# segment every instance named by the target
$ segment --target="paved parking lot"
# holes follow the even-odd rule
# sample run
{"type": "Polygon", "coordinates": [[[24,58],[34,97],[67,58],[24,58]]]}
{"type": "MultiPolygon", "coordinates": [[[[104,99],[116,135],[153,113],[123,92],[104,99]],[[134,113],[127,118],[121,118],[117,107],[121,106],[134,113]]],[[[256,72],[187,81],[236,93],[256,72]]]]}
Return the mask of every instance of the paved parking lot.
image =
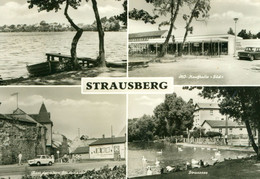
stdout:
{"type": "MultiPolygon", "coordinates": [[[[138,67],[129,70],[129,77],[174,77],[175,83],[177,85],[253,85],[260,85],[260,60],[251,61],[245,60],[239,60],[233,57],[223,56],[225,57],[193,57],[177,58],[175,62],[172,56],[169,63],[169,57],[167,57],[167,60],[162,60],[162,63],[149,63],[149,67],[146,68],[138,67]]],[[[138,60],[138,57],[131,58],[130,56],[129,60],[138,60]]],[[[139,58],[145,60],[149,60],[153,59],[148,57],[146,58],[139,58]]]]}

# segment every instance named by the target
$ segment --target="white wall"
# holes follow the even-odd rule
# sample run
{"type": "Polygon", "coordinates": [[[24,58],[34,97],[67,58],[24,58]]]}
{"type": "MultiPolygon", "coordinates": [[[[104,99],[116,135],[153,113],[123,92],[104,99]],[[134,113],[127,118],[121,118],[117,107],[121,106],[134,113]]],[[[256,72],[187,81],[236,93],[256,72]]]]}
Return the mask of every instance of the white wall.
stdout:
{"type": "Polygon", "coordinates": [[[120,143],[122,144],[114,144],[104,145],[90,146],[89,151],[90,159],[113,159],[114,157],[114,149],[118,147],[119,147],[119,150],[121,158],[125,158],[125,143],[120,143]]]}

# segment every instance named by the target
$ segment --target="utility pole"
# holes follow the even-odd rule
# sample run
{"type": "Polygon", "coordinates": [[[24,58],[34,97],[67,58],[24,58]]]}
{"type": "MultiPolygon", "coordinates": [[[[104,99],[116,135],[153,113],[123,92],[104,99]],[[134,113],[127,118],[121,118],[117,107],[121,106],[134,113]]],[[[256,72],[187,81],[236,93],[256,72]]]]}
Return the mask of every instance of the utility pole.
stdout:
{"type": "Polygon", "coordinates": [[[236,26],[238,19],[239,18],[235,18],[233,19],[235,22],[235,39],[234,52],[234,58],[236,55],[236,45],[237,47],[236,42],[237,44],[236,40],[237,42],[236,35],[237,37],[236,33],[237,35],[236,30],[236,26]]]}

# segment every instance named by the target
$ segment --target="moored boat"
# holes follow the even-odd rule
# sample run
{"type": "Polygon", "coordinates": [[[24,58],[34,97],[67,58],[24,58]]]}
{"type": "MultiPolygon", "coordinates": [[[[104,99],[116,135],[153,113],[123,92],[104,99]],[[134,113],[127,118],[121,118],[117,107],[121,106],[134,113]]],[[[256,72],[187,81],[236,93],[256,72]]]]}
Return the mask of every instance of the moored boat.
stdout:
{"type": "Polygon", "coordinates": [[[30,74],[34,76],[43,76],[47,75],[52,74],[58,71],[58,68],[60,64],[60,62],[56,61],[48,61],[44,62],[36,64],[31,65],[27,65],[27,69],[30,74]]]}
{"type": "Polygon", "coordinates": [[[120,68],[126,68],[127,64],[127,61],[125,60],[121,60],[121,61],[107,62],[106,60],[106,65],[107,67],[120,68]]]}

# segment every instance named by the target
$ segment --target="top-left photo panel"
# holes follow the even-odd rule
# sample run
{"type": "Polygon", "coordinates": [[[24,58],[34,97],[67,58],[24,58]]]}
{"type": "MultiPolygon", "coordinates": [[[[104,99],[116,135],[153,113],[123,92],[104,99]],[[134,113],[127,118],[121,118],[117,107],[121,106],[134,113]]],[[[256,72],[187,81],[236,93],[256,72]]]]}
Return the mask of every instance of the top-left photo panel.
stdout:
{"type": "Polygon", "coordinates": [[[127,0],[25,0],[0,0],[0,11],[2,15],[0,17],[0,86],[11,85],[20,85],[24,86],[35,85],[81,85],[81,77],[127,77],[127,0]]]}

